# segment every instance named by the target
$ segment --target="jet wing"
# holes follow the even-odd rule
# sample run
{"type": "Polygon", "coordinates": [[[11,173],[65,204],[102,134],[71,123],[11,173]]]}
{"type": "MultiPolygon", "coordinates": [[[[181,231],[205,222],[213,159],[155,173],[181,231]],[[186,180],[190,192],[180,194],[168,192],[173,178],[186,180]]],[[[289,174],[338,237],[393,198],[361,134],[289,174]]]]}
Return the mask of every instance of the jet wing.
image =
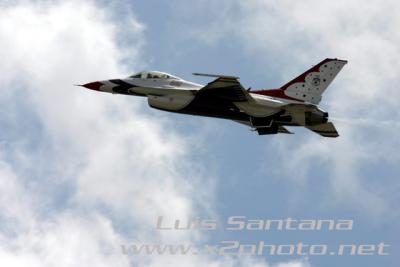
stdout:
{"type": "Polygon", "coordinates": [[[216,77],[218,78],[209,83],[198,91],[196,94],[206,94],[209,96],[220,98],[233,102],[244,102],[253,100],[249,93],[243,87],[238,80],[239,78],[234,76],[216,75],[211,74],[193,73],[195,75],[212,77],[216,77]]]}
{"type": "Polygon", "coordinates": [[[327,123],[321,124],[313,126],[307,126],[305,127],[316,133],[322,136],[327,137],[338,137],[339,135],[333,124],[334,123],[329,122],[327,123]]]}

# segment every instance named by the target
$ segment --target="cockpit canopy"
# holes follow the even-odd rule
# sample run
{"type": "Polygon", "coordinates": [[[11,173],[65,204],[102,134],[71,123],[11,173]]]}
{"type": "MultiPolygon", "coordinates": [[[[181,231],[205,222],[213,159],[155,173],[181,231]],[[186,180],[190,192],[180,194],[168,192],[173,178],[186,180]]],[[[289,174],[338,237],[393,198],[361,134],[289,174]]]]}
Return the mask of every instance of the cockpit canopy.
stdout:
{"type": "Polygon", "coordinates": [[[144,71],[137,73],[130,76],[128,77],[131,78],[150,79],[173,79],[182,80],[178,77],[174,76],[167,73],[156,71],[144,71]]]}

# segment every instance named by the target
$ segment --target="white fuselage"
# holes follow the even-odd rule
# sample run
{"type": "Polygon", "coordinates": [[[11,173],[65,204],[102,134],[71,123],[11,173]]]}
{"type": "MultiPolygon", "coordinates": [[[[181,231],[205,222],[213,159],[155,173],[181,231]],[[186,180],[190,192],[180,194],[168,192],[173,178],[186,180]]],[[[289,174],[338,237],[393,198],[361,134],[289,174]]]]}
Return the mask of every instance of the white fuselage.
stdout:
{"type": "MultiPolygon", "coordinates": [[[[122,80],[117,80],[132,85],[128,90],[128,94],[144,96],[148,97],[148,102],[150,106],[165,110],[174,111],[179,111],[191,103],[195,96],[194,92],[199,90],[205,86],[203,85],[181,79],[153,79],[131,78],[127,78],[122,80]]],[[[264,117],[273,114],[283,106],[292,103],[298,103],[298,101],[283,99],[279,99],[274,97],[256,94],[250,92],[250,94],[255,101],[253,102],[234,102],[235,105],[241,110],[251,116],[258,117],[264,117]]],[[[113,93],[118,93],[113,90],[117,85],[114,80],[106,80],[100,82],[104,84],[100,89],[101,91],[113,93]]]]}

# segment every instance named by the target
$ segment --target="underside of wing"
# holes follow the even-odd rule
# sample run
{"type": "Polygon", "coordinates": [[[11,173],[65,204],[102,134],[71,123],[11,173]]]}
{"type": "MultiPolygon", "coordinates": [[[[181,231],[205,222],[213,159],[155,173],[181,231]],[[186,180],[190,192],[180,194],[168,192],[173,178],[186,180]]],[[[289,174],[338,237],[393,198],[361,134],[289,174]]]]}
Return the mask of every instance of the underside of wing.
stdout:
{"type": "Polygon", "coordinates": [[[282,126],[279,126],[278,129],[278,133],[292,134],[294,133],[290,131],[286,128],[282,126]]]}
{"type": "Polygon", "coordinates": [[[333,123],[329,122],[327,123],[321,124],[313,126],[307,126],[305,127],[316,133],[322,136],[327,137],[338,137],[339,135],[333,123]]]}
{"type": "Polygon", "coordinates": [[[252,98],[248,92],[246,91],[238,80],[238,77],[230,76],[217,75],[203,74],[195,73],[195,75],[219,77],[213,81],[209,83],[198,91],[197,91],[196,95],[206,95],[209,97],[214,97],[227,100],[233,102],[241,102],[252,101],[252,98]]]}
{"type": "Polygon", "coordinates": [[[210,77],[216,77],[218,78],[198,90],[193,90],[194,98],[188,105],[179,111],[180,113],[212,117],[243,121],[248,121],[250,116],[236,105],[239,103],[244,103],[254,101],[250,95],[243,87],[238,80],[238,77],[221,75],[201,74],[197,73],[194,75],[198,75],[210,77]]]}

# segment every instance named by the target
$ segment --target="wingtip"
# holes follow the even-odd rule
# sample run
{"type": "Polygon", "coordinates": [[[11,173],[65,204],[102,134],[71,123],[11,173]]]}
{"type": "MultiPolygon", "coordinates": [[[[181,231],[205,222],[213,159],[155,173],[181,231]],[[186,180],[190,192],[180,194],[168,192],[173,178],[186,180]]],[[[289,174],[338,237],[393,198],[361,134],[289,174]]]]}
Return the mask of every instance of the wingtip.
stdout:
{"type": "Polygon", "coordinates": [[[192,75],[198,76],[213,77],[218,78],[235,79],[239,79],[239,77],[238,76],[222,75],[218,74],[214,74],[200,73],[196,72],[191,74],[194,74],[192,75]]]}

